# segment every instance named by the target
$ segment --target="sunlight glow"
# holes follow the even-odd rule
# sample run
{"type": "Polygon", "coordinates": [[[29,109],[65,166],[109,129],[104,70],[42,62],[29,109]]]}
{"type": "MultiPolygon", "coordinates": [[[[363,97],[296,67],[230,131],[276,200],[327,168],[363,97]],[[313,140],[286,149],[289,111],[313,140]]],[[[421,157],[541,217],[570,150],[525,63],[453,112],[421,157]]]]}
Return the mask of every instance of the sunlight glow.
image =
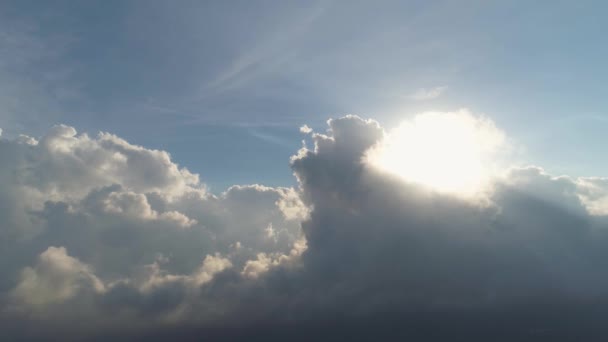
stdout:
{"type": "Polygon", "coordinates": [[[488,119],[474,116],[464,109],[457,112],[442,113],[431,112],[418,115],[411,120],[406,121],[389,133],[384,142],[368,152],[367,159],[373,165],[404,178],[404,180],[421,184],[437,191],[467,195],[479,192],[490,176],[492,156],[496,150],[504,141],[504,134],[488,119]]]}

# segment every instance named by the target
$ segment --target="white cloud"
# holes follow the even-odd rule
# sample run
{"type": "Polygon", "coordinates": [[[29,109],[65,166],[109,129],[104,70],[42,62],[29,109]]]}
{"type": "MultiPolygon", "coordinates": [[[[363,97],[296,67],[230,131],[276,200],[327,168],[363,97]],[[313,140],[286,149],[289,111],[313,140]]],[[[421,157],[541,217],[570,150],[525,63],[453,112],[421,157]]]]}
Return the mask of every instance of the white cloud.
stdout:
{"type": "Polygon", "coordinates": [[[145,278],[135,285],[143,292],[149,292],[155,289],[164,287],[171,283],[181,283],[186,286],[196,288],[211,281],[215,275],[223,271],[232,267],[232,263],[229,259],[225,258],[218,254],[206,256],[198,269],[196,269],[192,274],[182,275],[171,274],[161,268],[161,264],[157,261],[149,265],[145,265],[145,278]]]}
{"type": "Polygon", "coordinates": [[[308,125],[304,125],[300,127],[299,131],[304,134],[307,134],[312,133],[313,130],[308,125]]]}
{"type": "Polygon", "coordinates": [[[246,277],[252,278],[256,278],[263,273],[267,272],[270,267],[278,264],[278,261],[271,258],[265,253],[259,253],[256,259],[247,261],[243,269],[242,274],[246,277]]]}
{"type": "MultiPolygon", "coordinates": [[[[6,260],[16,260],[2,270],[7,276],[0,281],[0,291],[20,299],[14,303],[43,310],[51,302],[55,310],[65,302],[79,301],[83,286],[78,277],[93,279],[99,296],[111,298],[123,292],[122,288],[132,288],[142,296],[154,296],[168,288],[188,288],[187,293],[197,293],[194,289],[210,282],[217,273],[235,266],[240,269],[259,253],[276,253],[288,255],[300,237],[299,224],[307,212],[295,189],[266,187],[261,185],[234,186],[219,195],[209,193],[196,175],[172,162],[168,153],[133,145],[114,135],[101,133],[94,139],[71,128],[60,124],[39,139],[24,136],[0,140],[0,181],[4,190],[0,195],[0,214],[3,218],[0,231],[1,257],[6,260]],[[48,248],[37,264],[26,261],[48,248]],[[275,227],[274,237],[269,241],[266,229],[270,225],[275,227]],[[154,262],[159,254],[167,256],[162,266],[154,262]],[[63,262],[73,271],[55,272],[63,262]],[[27,292],[39,292],[41,296],[29,296],[27,292]],[[21,281],[17,284],[12,280],[19,277],[21,281]],[[247,248],[231,248],[236,244],[247,248]],[[50,289],[42,292],[41,286],[50,289]]],[[[178,296],[172,308],[164,308],[168,312],[174,312],[187,298],[178,296]]],[[[73,310],[67,306],[53,315],[59,319],[73,310]]],[[[88,311],[97,312],[92,303],[88,311]]]]}
{"type": "Polygon", "coordinates": [[[295,240],[292,250],[287,254],[273,253],[258,253],[255,259],[251,259],[246,262],[241,273],[245,278],[257,278],[270,270],[274,267],[281,265],[288,266],[297,260],[307,248],[306,239],[295,240]]]}
{"type": "Polygon", "coordinates": [[[151,208],[146,196],[144,194],[127,191],[113,191],[106,194],[104,198],[100,198],[101,211],[111,214],[119,215],[127,218],[143,220],[159,220],[174,224],[180,227],[190,227],[198,222],[189,218],[185,215],[175,210],[159,213],[151,208]]]}
{"type": "Polygon", "coordinates": [[[491,179],[498,160],[497,156],[506,154],[505,134],[495,126],[492,121],[482,116],[476,116],[463,109],[458,111],[446,113],[434,112],[423,113],[403,122],[399,126],[388,133],[386,138],[366,153],[365,160],[372,165],[410,181],[426,185],[438,191],[450,192],[471,197],[482,197],[491,179]]]}
{"type": "Polygon", "coordinates": [[[577,193],[581,201],[582,201],[591,215],[608,215],[608,178],[594,177],[583,177],[576,179],[577,193]]]}
{"type": "MultiPolygon", "coordinates": [[[[207,192],[197,176],[173,163],[166,152],[146,149],[105,133],[93,138],[61,125],[41,138],[0,139],[0,218],[0,262],[2,302],[11,307],[2,313],[41,332],[41,320],[52,327],[59,338],[76,327],[88,338],[107,331],[120,334],[130,328],[140,334],[155,328],[198,326],[220,329],[225,326],[246,327],[253,322],[280,324],[328,314],[346,318],[352,311],[361,317],[378,317],[379,313],[426,310],[495,310],[518,304],[519,298],[526,298],[526,306],[570,298],[583,301],[608,295],[608,274],[604,266],[608,244],[606,202],[608,185],[604,179],[555,176],[538,167],[514,167],[495,177],[485,206],[439,191],[434,191],[374,167],[364,157],[391,138],[377,122],[352,116],[329,120],[326,134],[312,133],[313,148],[304,147],[290,160],[299,189],[266,187],[261,185],[234,185],[218,196],[207,192]]],[[[457,166],[443,165],[447,173],[457,166]]]]}
{"type": "Polygon", "coordinates": [[[446,86],[439,86],[431,88],[419,88],[413,93],[409,96],[410,99],[418,101],[422,101],[431,100],[437,98],[443,94],[449,88],[446,86]]]}
{"type": "Polygon", "coordinates": [[[103,293],[105,289],[104,285],[94,274],[91,267],[68,255],[65,247],[49,247],[47,250],[39,255],[36,267],[27,267],[21,272],[20,281],[16,287],[12,292],[12,297],[18,301],[26,304],[30,307],[39,309],[46,305],[64,301],[72,298],[82,291],[92,291],[96,293],[103,293]]]}

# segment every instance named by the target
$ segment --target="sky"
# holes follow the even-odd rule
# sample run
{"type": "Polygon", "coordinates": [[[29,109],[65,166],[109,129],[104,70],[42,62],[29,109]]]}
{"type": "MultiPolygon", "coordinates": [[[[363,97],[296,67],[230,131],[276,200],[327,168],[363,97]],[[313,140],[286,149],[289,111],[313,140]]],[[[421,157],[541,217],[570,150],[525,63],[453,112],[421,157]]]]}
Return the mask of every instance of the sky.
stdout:
{"type": "Polygon", "coordinates": [[[54,124],[64,123],[93,134],[100,130],[115,133],[137,144],[170,151],[175,161],[203,175],[211,188],[218,193],[231,184],[261,183],[271,185],[292,185],[292,176],[286,161],[293,150],[300,146],[299,125],[322,128],[328,118],[352,114],[371,117],[390,127],[420,111],[469,109],[489,116],[522,146],[521,161],[539,163],[555,173],[587,176],[601,173],[608,165],[597,157],[607,143],[605,111],[606,46],[600,42],[606,27],[601,2],[453,1],[384,1],[374,4],[365,1],[255,2],[204,2],[183,0],[178,5],[165,1],[61,1],[50,3],[34,1],[4,1],[1,6],[2,56],[0,85],[4,98],[0,118],[5,137],[23,134],[38,136],[54,124]],[[257,150],[266,151],[260,158],[249,158],[257,150]]]}
{"type": "Polygon", "coordinates": [[[603,340],[608,334],[601,319],[608,311],[608,233],[608,159],[604,158],[608,126],[608,47],[603,43],[608,5],[601,1],[159,1],[6,1],[0,1],[0,274],[0,327],[12,340],[201,340],[241,340],[252,336],[266,340],[397,340],[536,341],[603,340]]]}

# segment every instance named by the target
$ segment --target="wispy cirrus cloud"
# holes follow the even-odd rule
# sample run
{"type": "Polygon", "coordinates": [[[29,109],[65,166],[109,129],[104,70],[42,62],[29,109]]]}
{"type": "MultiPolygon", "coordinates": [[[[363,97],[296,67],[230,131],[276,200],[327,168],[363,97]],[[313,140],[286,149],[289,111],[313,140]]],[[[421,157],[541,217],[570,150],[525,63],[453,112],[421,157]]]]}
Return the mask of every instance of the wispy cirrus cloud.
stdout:
{"type": "Polygon", "coordinates": [[[408,97],[411,99],[417,101],[422,101],[431,100],[437,98],[443,94],[449,88],[446,86],[436,86],[438,87],[426,88],[419,88],[408,97]]]}
{"type": "Polygon", "coordinates": [[[77,64],[68,58],[69,50],[76,39],[71,34],[63,32],[59,33],[47,30],[40,24],[29,18],[15,18],[5,13],[0,13],[0,123],[8,135],[14,136],[26,127],[30,130],[36,130],[54,123],[61,117],[66,104],[73,102],[82,96],[80,85],[74,81],[74,75],[77,70],[77,64]]]}

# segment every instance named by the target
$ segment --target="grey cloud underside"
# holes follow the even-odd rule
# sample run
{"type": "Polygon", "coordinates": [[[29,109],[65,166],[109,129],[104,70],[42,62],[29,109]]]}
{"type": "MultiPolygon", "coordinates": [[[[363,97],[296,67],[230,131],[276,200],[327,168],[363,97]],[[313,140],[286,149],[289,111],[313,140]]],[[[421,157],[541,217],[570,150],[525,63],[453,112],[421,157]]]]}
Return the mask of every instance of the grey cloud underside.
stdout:
{"type": "Polygon", "coordinates": [[[482,204],[431,191],[387,174],[361,161],[366,150],[383,139],[384,131],[376,122],[352,116],[330,121],[327,134],[312,133],[314,148],[300,150],[290,161],[300,189],[236,186],[219,195],[209,194],[195,175],[171,162],[169,154],[136,146],[107,133],[91,138],[61,125],[40,139],[0,140],[0,166],[1,262],[2,317],[15,336],[33,337],[31,327],[48,337],[125,338],[243,338],[254,333],[269,339],[354,338],[362,339],[412,337],[431,339],[444,336],[507,337],[529,339],[595,336],[604,333],[596,317],[608,308],[604,303],[608,289],[608,272],[605,267],[608,223],[602,214],[607,191],[603,178],[583,179],[550,176],[537,167],[514,169],[495,182],[488,203],[482,204]]]}

